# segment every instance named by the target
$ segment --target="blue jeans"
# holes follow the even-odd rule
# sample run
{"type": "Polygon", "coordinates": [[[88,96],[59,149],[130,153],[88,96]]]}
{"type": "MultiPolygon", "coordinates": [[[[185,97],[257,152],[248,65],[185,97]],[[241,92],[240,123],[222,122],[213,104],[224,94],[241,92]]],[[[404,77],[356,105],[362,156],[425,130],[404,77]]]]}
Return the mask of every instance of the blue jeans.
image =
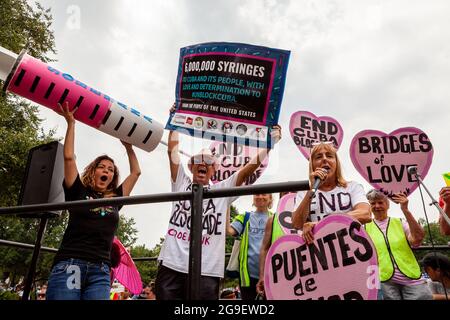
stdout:
{"type": "Polygon", "coordinates": [[[49,280],[46,295],[46,300],[109,300],[110,292],[110,267],[104,263],[93,263],[77,259],[69,259],[58,262],[52,269],[49,280]]]}

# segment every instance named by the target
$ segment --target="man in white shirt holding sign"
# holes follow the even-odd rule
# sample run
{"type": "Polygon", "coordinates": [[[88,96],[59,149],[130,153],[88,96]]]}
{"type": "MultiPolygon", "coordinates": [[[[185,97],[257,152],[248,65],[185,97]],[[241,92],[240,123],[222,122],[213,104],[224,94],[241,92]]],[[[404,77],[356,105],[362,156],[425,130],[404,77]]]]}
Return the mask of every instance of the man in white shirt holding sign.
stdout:
{"type": "MultiPolygon", "coordinates": [[[[172,212],[167,233],[158,259],[160,262],[156,279],[156,300],[168,300],[187,299],[189,246],[191,223],[191,205],[190,200],[173,202],[172,212]]],[[[224,276],[226,225],[227,209],[237,197],[206,199],[203,202],[202,262],[201,269],[200,300],[214,300],[219,298],[219,280],[224,276]]],[[[178,132],[170,131],[168,141],[168,152],[170,164],[172,192],[192,191],[192,183],[197,183],[209,187],[211,190],[239,186],[258,168],[268,153],[269,149],[262,149],[258,152],[257,156],[241,169],[226,179],[214,185],[210,185],[210,180],[216,169],[216,159],[211,153],[209,149],[204,149],[198,154],[191,157],[188,163],[188,167],[192,174],[192,178],[186,174],[180,163],[180,159],[178,151],[178,132]]],[[[281,137],[281,130],[280,126],[275,126],[271,136],[275,144],[281,137]]]]}

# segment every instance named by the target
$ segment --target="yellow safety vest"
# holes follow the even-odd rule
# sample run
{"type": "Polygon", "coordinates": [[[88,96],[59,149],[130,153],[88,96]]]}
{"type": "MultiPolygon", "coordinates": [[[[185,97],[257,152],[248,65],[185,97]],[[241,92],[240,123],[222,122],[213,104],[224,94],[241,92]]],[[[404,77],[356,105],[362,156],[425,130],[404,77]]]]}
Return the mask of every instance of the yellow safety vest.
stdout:
{"type": "Polygon", "coordinates": [[[420,267],[414,255],[404,232],[401,220],[398,218],[389,218],[385,236],[377,224],[373,221],[365,225],[366,230],[375,245],[377,252],[379,267],[379,274],[381,282],[385,282],[391,279],[394,273],[394,263],[401,273],[410,279],[420,279],[421,275],[420,267]]]}

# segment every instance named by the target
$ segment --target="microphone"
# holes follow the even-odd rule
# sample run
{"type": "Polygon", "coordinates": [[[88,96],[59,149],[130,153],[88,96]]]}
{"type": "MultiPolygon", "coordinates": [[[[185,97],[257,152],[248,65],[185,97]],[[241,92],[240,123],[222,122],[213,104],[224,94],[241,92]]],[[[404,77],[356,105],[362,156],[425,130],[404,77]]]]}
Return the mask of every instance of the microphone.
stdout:
{"type": "MultiPolygon", "coordinates": [[[[311,188],[312,193],[310,198],[312,199],[315,195],[319,187],[322,182],[322,181],[319,177],[315,177],[315,178],[312,189],[311,188]]],[[[326,169],[325,170],[328,174],[328,170],[326,169]]]]}
{"type": "Polygon", "coordinates": [[[409,166],[407,170],[410,175],[417,175],[417,166],[409,166]]]}

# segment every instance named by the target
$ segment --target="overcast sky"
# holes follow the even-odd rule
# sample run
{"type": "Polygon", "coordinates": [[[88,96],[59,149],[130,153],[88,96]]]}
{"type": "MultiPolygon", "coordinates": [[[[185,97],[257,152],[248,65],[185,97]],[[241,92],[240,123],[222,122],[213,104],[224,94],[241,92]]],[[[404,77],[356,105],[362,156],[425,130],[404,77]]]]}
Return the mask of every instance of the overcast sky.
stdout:
{"type": "MultiPolygon", "coordinates": [[[[450,35],[449,2],[445,0],[423,1],[311,1],[240,0],[218,1],[171,0],[155,1],[75,1],[39,1],[52,12],[57,54],[52,65],[64,72],[165,124],[168,117],[168,109],[174,100],[180,47],[206,42],[220,41],[248,43],[291,51],[283,102],[279,122],[283,129],[283,138],[271,155],[269,166],[259,183],[307,180],[307,162],[298,150],[288,132],[290,116],[296,111],[307,110],[319,116],[330,116],[339,121],[344,130],[344,140],[339,151],[346,179],[362,182],[367,192],[370,187],[354,168],[349,157],[349,145],[353,136],[361,130],[374,129],[389,132],[402,127],[414,126],[427,133],[434,147],[434,160],[424,183],[436,196],[444,183],[442,173],[450,171],[449,124],[450,35]]],[[[123,176],[129,171],[126,153],[118,140],[79,122],[76,129],[76,147],[77,162],[80,170],[99,154],[106,153],[116,160],[123,176]]],[[[120,212],[135,219],[138,232],[137,243],[152,248],[166,232],[170,213],[170,203],[126,206],[120,212]]],[[[169,167],[165,145],[160,145],[152,154],[135,148],[143,173],[132,194],[137,195],[170,192],[169,167]]],[[[58,136],[64,137],[66,127],[64,119],[48,109],[40,107],[45,129],[56,128],[58,136]]],[[[424,217],[418,188],[410,197],[410,208],[416,218],[424,217]]],[[[181,148],[190,153],[197,152],[201,144],[186,136],[182,138],[181,148]]],[[[252,199],[248,196],[234,202],[239,210],[251,210],[252,199]]],[[[432,221],[438,218],[437,210],[428,206],[429,199],[426,195],[426,209],[432,221]]],[[[397,205],[391,205],[390,215],[401,217],[401,212],[397,205]]]]}

